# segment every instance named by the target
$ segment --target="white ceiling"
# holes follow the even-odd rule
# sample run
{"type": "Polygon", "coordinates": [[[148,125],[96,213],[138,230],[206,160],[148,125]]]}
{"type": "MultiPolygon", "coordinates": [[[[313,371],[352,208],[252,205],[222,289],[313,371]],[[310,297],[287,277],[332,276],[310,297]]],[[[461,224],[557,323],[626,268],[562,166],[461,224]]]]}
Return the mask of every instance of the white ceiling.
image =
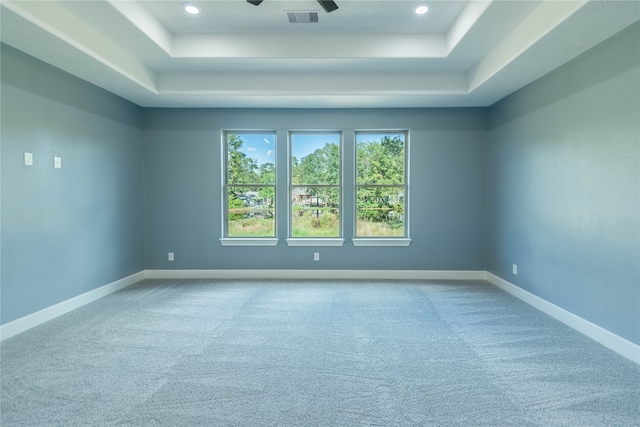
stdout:
{"type": "Polygon", "coordinates": [[[72,1],[1,0],[1,41],[144,107],[252,107],[313,108],[487,106],[540,77],[640,19],[640,1],[607,0],[489,0],[483,1],[427,0],[432,9],[424,16],[415,15],[413,10],[422,0],[336,0],[339,9],[327,14],[315,0],[266,0],[258,7],[241,0],[192,0],[202,11],[196,16],[185,14],[181,1],[98,0],[72,1]],[[289,24],[285,11],[318,11],[319,23],[289,24]]]}

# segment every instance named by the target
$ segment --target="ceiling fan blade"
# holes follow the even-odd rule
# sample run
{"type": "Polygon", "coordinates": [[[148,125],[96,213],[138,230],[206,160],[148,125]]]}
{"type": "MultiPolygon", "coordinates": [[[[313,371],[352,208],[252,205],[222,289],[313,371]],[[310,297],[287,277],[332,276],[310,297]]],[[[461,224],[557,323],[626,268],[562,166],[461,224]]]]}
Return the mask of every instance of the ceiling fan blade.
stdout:
{"type": "Polygon", "coordinates": [[[323,8],[327,13],[335,10],[339,8],[338,7],[334,0],[317,0],[318,2],[323,8]]]}
{"type": "MultiPolygon", "coordinates": [[[[334,0],[317,0],[318,2],[327,13],[335,10],[339,8],[338,7],[334,0]]],[[[264,0],[245,0],[249,3],[256,6],[260,5],[263,1],[264,0]]]]}

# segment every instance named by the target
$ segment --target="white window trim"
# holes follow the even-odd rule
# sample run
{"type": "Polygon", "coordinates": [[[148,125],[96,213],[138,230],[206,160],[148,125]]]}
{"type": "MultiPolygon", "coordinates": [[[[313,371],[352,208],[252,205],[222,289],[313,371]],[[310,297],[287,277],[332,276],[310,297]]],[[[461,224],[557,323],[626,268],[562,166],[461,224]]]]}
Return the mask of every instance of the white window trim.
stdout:
{"type": "MultiPolygon", "coordinates": [[[[344,196],[344,169],[343,165],[344,157],[344,130],[293,130],[289,129],[287,133],[287,198],[288,202],[287,225],[287,230],[288,237],[286,240],[288,246],[343,246],[345,239],[343,238],[344,226],[343,210],[344,196]],[[336,237],[295,237],[291,236],[292,230],[292,212],[291,189],[294,185],[292,183],[292,134],[296,133],[335,133],[339,135],[340,161],[340,181],[339,185],[327,185],[327,187],[338,187],[340,196],[340,224],[339,226],[340,236],[336,237]]],[[[304,184],[297,184],[294,186],[304,186],[304,184]]]]}
{"type": "Polygon", "coordinates": [[[325,238],[319,237],[314,238],[290,238],[286,239],[287,245],[290,246],[343,246],[345,239],[341,238],[337,238],[329,237],[325,238]]]}
{"type": "Polygon", "coordinates": [[[411,238],[387,238],[381,237],[379,238],[356,238],[352,239],[353,245],[355,246],[366,247],[383,246],[381,247],[404,246],[409,246],[411,242],[411,238]]]}
{"type": "Polygon", "coordinates": [[[276,246],[280,240],[277,238],[272,238],[268,237],[262,238],[253,238],[231,237],[218,239],[222,246],[276,246]]]}
{"type": "MultiPolygon", "coordinates": [[[[221,132],[221,156],[223,163],[221,169],[221,181],[222,185],[221,189],[222,201],[221,205],[222,209],[222,215],[221,234],[223,237],[219,239],[222,246],[255,246],[259,247],[274,246],[278,245],[279,239],[277,236],[277,216],[274,218],[275,236],[271,237],[242,237],[224,236],[227,232],[228,217],[226,189],[229,185],[227,181],[228,166],[227,159],[228,154],[227,135],[230,132],[243,132],[252,133],[259,132],[272,133],[275,137],[275,145],[277,151],[277,132],[273,130],[237,130],[223,129],[221,132]]],[[[276,181],[273,185],[276,204],[278,199],[277,172],[278,168],[276,163],[276,181]]]]}
{"type": "Polygon", "coordinates": [[[358,215],[357,208],[357,190],[359,186],[357,183],[357,133],[390,133],[401,132],[405,134],[405,181],[404,185],[405,191],[405,236],[397,237],[371,236],[373,237],[359,236],[355,236],[352,240],[353,246],[364,247],[373,247],[377,246],[382,247],[405,246],[409,246],[411,241],[410,234],[410,190],[409,192],[410,185],[409,181],[410,173],[410,129],[358,129],[354,131],[353,144],[353,148],[354,194],[353,214],[354,236],[356,233],[358,215]]]}

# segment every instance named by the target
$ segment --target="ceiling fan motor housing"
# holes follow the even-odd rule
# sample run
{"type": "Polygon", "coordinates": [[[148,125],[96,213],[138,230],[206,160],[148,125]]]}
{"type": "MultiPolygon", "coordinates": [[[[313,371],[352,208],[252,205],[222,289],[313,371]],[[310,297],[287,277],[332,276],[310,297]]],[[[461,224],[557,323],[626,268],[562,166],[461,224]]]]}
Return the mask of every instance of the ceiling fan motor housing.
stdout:
{"type": "MultiPolygon", "coordinates": [[[[339,8],[338,7],[334,0],[317,0],[318,2],[327,13],[335,10],[339,8]]],[[[256,6],[260,5],[263,1],[264,0],[245,0],[249,3],[256,6]]]]}

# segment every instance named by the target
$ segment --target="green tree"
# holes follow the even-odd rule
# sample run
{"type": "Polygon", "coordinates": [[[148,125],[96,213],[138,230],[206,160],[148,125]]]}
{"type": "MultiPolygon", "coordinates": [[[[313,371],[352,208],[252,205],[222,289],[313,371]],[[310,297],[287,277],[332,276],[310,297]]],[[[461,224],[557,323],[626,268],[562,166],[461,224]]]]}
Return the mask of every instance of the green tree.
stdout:
{"type": "MultiPolygon", "coordinates": [[[[228,206],[230,210],[239,208],[245,206],[246,192],[258,190],[258,196],[263,199],[269,200],[270,205],[274,200],[274,188],[272,187],[275,182],[275,165],[272,163],[266,163],[258,165],[258,162],[241,151],[244,142],[239,135],[229,134],[227,140],[228,161],[227,165],[228,183],[232,185],[235,184],[253,184],[256,188],[240,187],[236,187],[230,188],[228,199],[228,206]],[[266,184],[266,187],[261,187],[260,184],[266,184]]],[[[231,219],[239,219],[242,215],[233,213],[228,217],[231,219]]]]}
{"type": "Polygon", "coordinates": [[[404,214],[403,190],[399,187],[388,187],[380,186],[385,184],[396,185],[404,185],[404,140],[399,136],[390,137],[386,135],[379,140],[369,141],[362,141],[357,144],[357,184],[362,186],[358,189],[357,201],[358,218],[374,222],[397,222],[404,214]]]}
{"type": "Polygon", "coordinates": [[[228,136],[228,184],[253,184],[259,182],[258,165],[256,160],[248,156],[240,150],[243,144],[242,139],[237,135],[232,134],[228,136]]]}
{"type": "MultiPolygon", "coordinates": [[[[293,156],[292,163],[292,178],[294,184],[323,185],[339,185],[340,181],[340,153],[339,146],[334,143],[326,143],[322,148],[318,149],[299,160],[293,156]]],[[[339,202],[336,190],[332,188],[316,187],[311,187],[307,189],[311,196],[324,201],[329,206],[336,206],[339,202]]]]}
{"type": "Polygon", "coordinates": [[[244,217],[244,213],[241,212],[242,208],[244,208],[245,204],[243,200],[239,198],[237,193],[233,191],[229,191],[228,196],[228,207],[229,211],[228,218],[231,221],[235,221],[240,220],[244,217]]]}
{"type": "Polygon", "coordinates": [[[331,143],[326,143],[324,147],[316,150],[299,160],[294,157],[292,163],[292,175],[294,184],[309,184],[332,185],[338,185],[340,177],[340,165],[339,148],[337,144],[331,143]]]}
{"type": "Polygon", "coordinates": [[[259,191],[259,197],[264,199],[268,199],[270,204],[272,204],[275,196],[274,187],[270,186],[274,184],[276,179],[275,174],[275,165],[272,163],[265,163],[260,165],[258,172],[260,181],[258,183],[270,185],[267,187],[261,187],[259,191]]]}
{"type": "Polygon", "coordinates": [[[379,141],[363,141],[358,143],[357,148],[357,183],[361,185],[366,184],[404,184],[404,141],[399,136],[391,137],[385,136],[379,141]]]}

